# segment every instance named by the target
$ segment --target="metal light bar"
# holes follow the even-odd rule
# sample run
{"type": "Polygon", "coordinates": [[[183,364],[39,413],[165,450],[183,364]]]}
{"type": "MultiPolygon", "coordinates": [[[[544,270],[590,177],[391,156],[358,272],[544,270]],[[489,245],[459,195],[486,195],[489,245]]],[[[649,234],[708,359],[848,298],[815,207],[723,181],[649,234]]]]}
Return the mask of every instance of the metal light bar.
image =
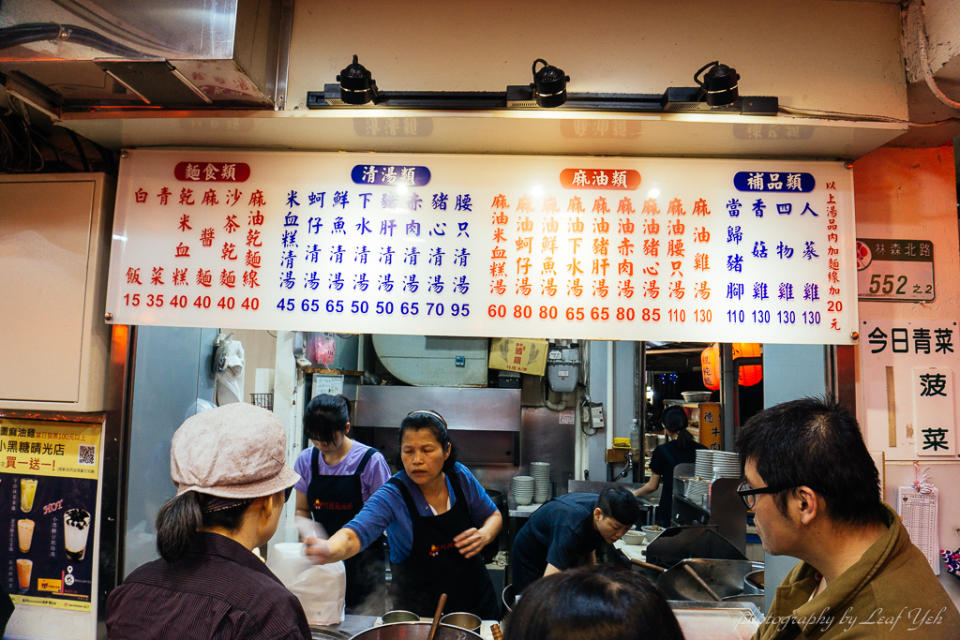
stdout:
{"type": "MultiPolygon", "coordinates": [[[[508,85],[505,92],[439,91],[419,91],[380,92],[377,101],[362,105],[349,105],[340,100],[340,84],[325,84],[323,91],[307,92],[307,108],[312,109],[341,108],[361,109],[374,107],[379,108],[442,110],[544,110],[536,104],[530,85],[508,85]]],[[[703,99],[698,100],[700,87],[667,88],[664,94],[575,93],[568,93],[566,101],[563,105],[550,108],[549,111],[591,110],[619,112],[731,114],[776,115],[778,111],[778,97],[743,96],[729,105],[711,108],[703,99]]]]}

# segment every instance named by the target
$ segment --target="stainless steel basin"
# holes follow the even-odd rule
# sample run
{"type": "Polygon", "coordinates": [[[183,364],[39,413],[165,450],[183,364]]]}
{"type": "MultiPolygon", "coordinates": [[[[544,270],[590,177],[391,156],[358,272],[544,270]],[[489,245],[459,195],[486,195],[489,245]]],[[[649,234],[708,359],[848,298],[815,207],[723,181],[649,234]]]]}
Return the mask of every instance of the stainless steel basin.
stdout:
{"type": "MultiPolygon", "coordinates": [[[[371,628],[354,635],[350,640],[426,640],[431,626],[431,622],[400,622],[371,628]]],[[[439,624],[434,640],[482,640],[482,635],[463,629],[445,624],[439,624]]]]}

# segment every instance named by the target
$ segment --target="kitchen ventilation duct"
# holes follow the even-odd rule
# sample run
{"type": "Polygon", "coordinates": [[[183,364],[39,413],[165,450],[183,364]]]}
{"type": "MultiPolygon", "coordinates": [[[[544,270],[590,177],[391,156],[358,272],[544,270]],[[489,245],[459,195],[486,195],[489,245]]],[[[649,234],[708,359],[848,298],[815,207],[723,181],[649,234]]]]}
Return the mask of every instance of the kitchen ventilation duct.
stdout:
{"type": "Polygon", "coordinates": [[[283,108],[293,0],[33,0],[4,0],[0,5],[0,71],[5,89],[57,117],[63,112],[131,108],[191,109],[200,108],[283,108]]]}

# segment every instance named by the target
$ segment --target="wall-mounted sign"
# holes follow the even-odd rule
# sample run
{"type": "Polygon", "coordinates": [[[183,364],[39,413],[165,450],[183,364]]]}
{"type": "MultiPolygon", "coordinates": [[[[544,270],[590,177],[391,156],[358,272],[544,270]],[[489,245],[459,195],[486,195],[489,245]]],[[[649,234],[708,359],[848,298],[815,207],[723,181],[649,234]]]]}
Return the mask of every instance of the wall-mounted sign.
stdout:
{"type": "Polygon", "coordinates": [[[856,242],[859,300],[884,301],[921,302],[931,301],[935,299],[933,242],[924,240],[880,239],[860,238],[856,242]]]}
{"type": "Polygon", "coordinates": [[[7,556],[5,586],[16,606],[31,605],[90,612],[94,568],[99,470],[101,425],[82,425],[51,421],[0,418],[0,447],[4,463],[0,469],[0,511],[4,516],[0,538],[7,556]]]}
{"type": "Polygon", "coordinates": [[[840,163],[636,158],[336,154],[328,153],[129,150],[120,171],[106,311],[115,323],[439,335],[813,343],[850,343],[856,326],[852,176],[840,163]]]}
{"type": "Polygon", "coordinates": [[[885,318],[863,318],[861,322],[859,355],[863,398],[866,409],[861,422],[870,451],[883,451],[887,460],[911,460],[917,457],[953,456],[956,452],[954,421],[957,403],[954,393],[953,371],[956,365],[960,325],[955,319],[939,319],[893,320],[885,318]]]}

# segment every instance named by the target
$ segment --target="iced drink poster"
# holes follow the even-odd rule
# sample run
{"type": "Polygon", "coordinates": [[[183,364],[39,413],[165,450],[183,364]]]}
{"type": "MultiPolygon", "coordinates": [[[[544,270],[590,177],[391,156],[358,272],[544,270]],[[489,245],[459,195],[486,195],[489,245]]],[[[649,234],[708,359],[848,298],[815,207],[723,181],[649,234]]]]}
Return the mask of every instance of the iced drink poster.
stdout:
{"type": "Polygon", "coordinates": [[[0,535],[7,559],[5,565],[5,587],[16,605],[35,605],[90,612],[93,573],[96,512],[99,469],[100,425],[0,418],[0,451],[3,463],[0,475],[0,512],[6,516],[0,535]]]}

